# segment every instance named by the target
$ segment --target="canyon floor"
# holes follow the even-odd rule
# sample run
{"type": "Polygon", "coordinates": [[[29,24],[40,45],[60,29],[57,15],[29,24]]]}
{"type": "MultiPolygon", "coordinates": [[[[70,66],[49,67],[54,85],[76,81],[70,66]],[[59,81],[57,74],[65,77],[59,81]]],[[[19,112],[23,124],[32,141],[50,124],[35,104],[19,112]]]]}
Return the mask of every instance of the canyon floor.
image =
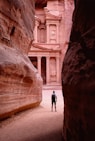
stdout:
{"type": "Polygon", "coordinates": [[[51,98],[52,90],[43,90],[42,95],[43,98],[41,103],[40,106],[29,110],[25,111],[13,116],[10,118],[6,120],[1,122],[0,125],[0,141],[62,141],[62,137],[63,119],[63,108],[64,106],[62,92],[61,90],[55,90],[57,97],[57,112],[53,111],[52,113],[51,108],[51,98]]]}

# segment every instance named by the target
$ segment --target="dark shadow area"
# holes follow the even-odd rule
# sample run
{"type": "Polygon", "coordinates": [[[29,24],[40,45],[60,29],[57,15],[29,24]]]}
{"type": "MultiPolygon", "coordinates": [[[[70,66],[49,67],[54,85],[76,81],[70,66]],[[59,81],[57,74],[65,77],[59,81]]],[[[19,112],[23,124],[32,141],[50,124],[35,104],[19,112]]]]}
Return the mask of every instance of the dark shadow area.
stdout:
{"type": "MultiPolygon", "coordinates": [[[[40,137],[40,135],[31,139],[30,138],[30,137],[24,140],[25,141],[63,141],[62,134],[62,128],[59,130],[54,131],[56,132],[51,132],[47,134],[41,135],[40,137]]],[[[45,126],[45,128],[46,128],[46,127],[45,126]]]]}

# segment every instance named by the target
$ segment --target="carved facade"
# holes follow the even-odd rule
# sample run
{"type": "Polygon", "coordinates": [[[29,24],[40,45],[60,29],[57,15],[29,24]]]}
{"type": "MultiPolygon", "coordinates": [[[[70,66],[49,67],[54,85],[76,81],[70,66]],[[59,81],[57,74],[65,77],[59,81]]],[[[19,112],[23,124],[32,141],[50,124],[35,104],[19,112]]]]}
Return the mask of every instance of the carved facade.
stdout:
{"type": "Polygon", "coordinates": [[[50,1],[48,0],[45,6],[41,7],[36,6],[35,17],[35,22],[34,37],[34,41],[32,46],[31,47],[29,54],[28,54],[30,59],[34,65],[38,70],[38,71],[41,75],[43,79],[43,84],[48,85],[60,85],[61,81],[60,74],[61,74],[62,58],[61,50],[63,42],[62,40],[64,32],[63,29],[63,24],[64,20],[63,19],[64,17],[62,11],[63,13],[63,0],[59,2],[58,0],[52,1],[50,1]]]}
{"type": "Polygon", "coordinates": [[[36,2],[35,11],[35,22],[34,37],[34,41],[31,47],[29,54],[28,54],[30,59],[34,65],[38,70],[38,71],[41,75],[43,79],[43,84],[47,86],[47,85],[51,86],[52,85],[57,86],[61,85],[61,73],[62,63],[68,46],[70,31],[72,23],[72,19],[71,21],[74,4],[72,0],[71,1],[63,0],[48,0],[41,3],[40,1],[38,1],[36,2]]]}

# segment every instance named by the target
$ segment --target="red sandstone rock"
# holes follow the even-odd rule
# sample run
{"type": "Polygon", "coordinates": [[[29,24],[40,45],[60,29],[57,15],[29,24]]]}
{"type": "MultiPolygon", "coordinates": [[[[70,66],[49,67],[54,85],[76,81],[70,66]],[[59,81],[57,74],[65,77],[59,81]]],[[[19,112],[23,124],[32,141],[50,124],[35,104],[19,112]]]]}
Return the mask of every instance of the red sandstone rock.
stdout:
{"type": "Polygon", "coordinates": [[[67,53],[66,54],[63,66],[62,75],[63,94],[64,96],[64,125],[63,133],[64,137],[64,141],[94,141],[95,139],[95,13],[95,1],[91,0],[75,0],[75,9],[73,17],[73,25],[71,35],[70,42],[67,53]]]}
{"type": "Polygon", "coordinates": [[[27,2],[23,0],[1,0],[0,3],[0,119],[4,117],[10,116],[10,114],[32,107],[39,104],[41,102],[42,86],[42,80],[36,69],[35,69],[28,58],[27,53],[32,43],[33,37],[34,17],[34,7],[33,9],[34,2],[30,0],[27,0],[27,2]]]}

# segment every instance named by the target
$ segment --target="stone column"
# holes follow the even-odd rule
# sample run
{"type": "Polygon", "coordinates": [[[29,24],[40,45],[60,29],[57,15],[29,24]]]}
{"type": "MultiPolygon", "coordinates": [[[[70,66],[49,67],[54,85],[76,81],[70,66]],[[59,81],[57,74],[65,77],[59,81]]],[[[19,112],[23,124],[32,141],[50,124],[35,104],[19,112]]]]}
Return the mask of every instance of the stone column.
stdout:
{"type": "Polygon", "coordinates": [[[50,41],[49,38],[49,34],[50,30],[49,32],[50,28],[49,30],[49,24],[47,24],[47,43],[51,42],[50,41]]]}
{"type": "Polygon", "coordinates": [[[41,57],[39,55],[37,59],[38,61],[38,71],[41,76],[41,57]]]}
{"type": "Polygon", "coordinates": [[[59,57],[56,57],[56,73],[57,71],[56,77],[57,83],[59,83],[60,75],[59,76],[60,72],[59,65],[60,67],[59,62],[59,57]]]}
{"type": "Polygon", "coordinates": [[[56,27],[56,31],[57,29],[56,36],[56,42],[59,43],[59,24],[57,22],[56,27]]]}
{"type": "Polygon", "coordinates": [[[37,43],[38,32],[38,28],[39,24],[38,21],[35,20],[35,24],[34,33],[34,42],[37,43]]]}
{"type": "Polygon", "coordinates": [[[49,68],[50,64],[49,66],[50,59],[49,55],[47,58],[46,56],[46,84],[49,84],[50,80],[50,66],[49,68]]]}

